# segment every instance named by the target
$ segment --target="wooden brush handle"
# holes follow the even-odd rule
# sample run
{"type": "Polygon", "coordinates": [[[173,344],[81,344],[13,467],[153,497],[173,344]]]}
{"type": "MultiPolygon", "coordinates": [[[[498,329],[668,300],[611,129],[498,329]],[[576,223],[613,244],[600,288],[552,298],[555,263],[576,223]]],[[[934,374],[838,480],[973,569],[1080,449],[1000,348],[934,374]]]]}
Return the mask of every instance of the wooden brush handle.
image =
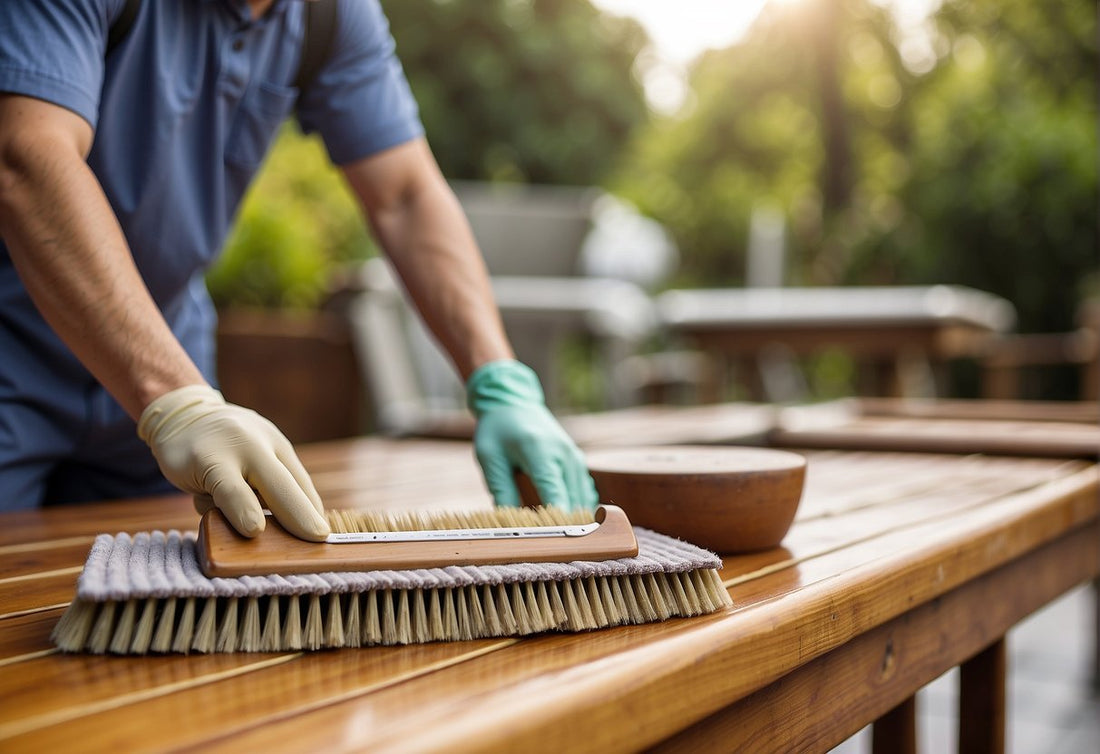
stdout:
{"type": "Polygon", "coordinates": [[[541,562],[597,561],[637,555],[638,545],[627,515],[617,506],[605,505],[597,509],[595,520],[601,525],[592,534],[576,537],[563,536],[517,540],[503,539],[409,542],[380,542],[345,544],[314,543],[301,540],[286,532],[273,518],[269,518],[264,532],[251,540],[237,533],[219,510],[213,509],[204,514],[199,527],[197,552],[201,569],[208,578],[330,572],[415,569],[436,567],[541,562]]]}

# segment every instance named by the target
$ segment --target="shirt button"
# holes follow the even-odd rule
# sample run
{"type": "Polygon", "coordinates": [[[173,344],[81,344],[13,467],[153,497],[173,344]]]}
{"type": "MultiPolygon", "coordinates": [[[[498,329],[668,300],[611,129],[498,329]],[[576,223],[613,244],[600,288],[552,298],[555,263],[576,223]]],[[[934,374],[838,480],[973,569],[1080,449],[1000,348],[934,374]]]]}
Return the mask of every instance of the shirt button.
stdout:
{"type": "Polygon", "coordinates": [[[245,44],[242,39],[235,39],[232,45],[232,50],[239,52],[244,48],[245,44]]]}

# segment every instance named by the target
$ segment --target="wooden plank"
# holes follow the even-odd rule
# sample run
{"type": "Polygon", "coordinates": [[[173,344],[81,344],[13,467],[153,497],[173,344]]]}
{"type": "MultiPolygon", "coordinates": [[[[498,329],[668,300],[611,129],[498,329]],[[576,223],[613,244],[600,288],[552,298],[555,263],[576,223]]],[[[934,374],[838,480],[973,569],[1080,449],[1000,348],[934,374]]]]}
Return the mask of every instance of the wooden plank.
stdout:
{"type": "Polygon", "coordinates": [[[122,531],[146,531],[154,529],[193,529],[197,527],[198,518],[190,498],[181,494],[160,497],[98,503],[94,505],[70,505],[2,513],[4,524],[0,529],[0,548],[12,546],[24,546],[30,543],[93,537],[100,533],[116,533],[122,531]]]}
{"type": "Polygon", "coordinates": [[[864,416],[1016,421],[1062,422],[1090,424],[1094,426],[1100,423],[1100,401],[1040,401],[1018,400],[932,399],[900,399],[860,398],[847,399],[842,402],[854,404],[857,415],[864,416]]]}
{"type": "MultiPolygon", "coordinates": [[[[931,416],[880,413],[863,414],[860,402],[836,402],[828,404],[787,409],[780,413],[777,428],[769,433],[768,442],[776,446],[860,450],[950,453],[984,453],[1022,456],[1095,459],[1100,451],[1100,424],[1084,421],[1043,421],[1035,419],[971,418],[935,415],[931,416]]],[[[905,405],[899,400],[892,405],[905,405]]]]}
{"type": "MultiPolygon", "coordinates": [[[[508,639],[303,654],[271,655],[257,654],[140,658],[53,657],[19,665],[19,675],[49,673],[49,677],[36,677],[36,684],[48,690],[27,701],[25,683],[10,689],[0,686],[0,745],[13,751],[85,751],[128,750],[136,740],[149,749],[180,748],[199,745],[243,727],[262,726],[292,714],[301,715],[317,708],[472,660],[516,641],[508,639]],[[58,684],[70,684],[78,693],[55,701],[58,684]],[[103,673],[106,663],[113,672],[103,673]]],[[[299,729],[294,748],[311,748],[308,733],[299,729]]]]}
{"type": "Polygon", "coordinates": [[[59,654],[27,660],[16,665],[8,665],[0,675],[0,742],[27,730],[120,705],[131,699],[165,695],[186,687],[195,686],[270,666],[273,659],[283,662],[295,658],[295,654],[288,653],[283,655],[231,654],[122,658],[105,658],[100,656],[59,654]]]}
{"type": "Polygon", "coordinates": [[[74,595],[76,581],[78,576],[77,572],[64,571],[59,573],[46,575],[18,583],[0,585],[0,620],[68,604],[74,595]]]}
{"type": "Polygon", "coordinates": [[[803,429],[777,430],[769,436],[770,444],[780,447],[815,447],[849,449],[947,453],[979,453],[1062,458],[1095,458],[1100,447],[1100,428],[1082,424],[1035,422],[925,420],[866,417],[832,427],[820,427],[803,429]]]}
{"type": "Polygon", "coordinates": [[[70,568],[79,568],[84,564],[94,539],[90,537],[80,537],[67,540],[53,541],[57,544],[35,543],[31,546],[20,547],[16,545],[0,548],[0,589],[5,584],[10,584],[42,572],[70,568]]]}
{"type": "Polygon", "coordinates": [[[827,751],[952,667],[1005,634],[1016,623],[1046,603],[1096,574],[1100,567],[1096,543],[1100,528],[1095,522],[1053,542],[861,636],[652,749],[660,753],[708,751],[720,740],[722,751],[827,751]]]}
{"type": "Polygon", "coordinates": [[[44,611],[7,619],[0,621],[0,665],[11,664],[29,656],[37,656],[55,649],[49,639],[50,634],[63,612],[63,607],[44,611]]]}
{"type": "Polygon", "coordinates": [[[726,403],[695,406],[645,406],[619,410],[560,417],[562,425],[582,448],[616,446],[688,444],[746,443],[762,440],[775,423],[777,411],[773,406],[747,403],[726,403]]]}

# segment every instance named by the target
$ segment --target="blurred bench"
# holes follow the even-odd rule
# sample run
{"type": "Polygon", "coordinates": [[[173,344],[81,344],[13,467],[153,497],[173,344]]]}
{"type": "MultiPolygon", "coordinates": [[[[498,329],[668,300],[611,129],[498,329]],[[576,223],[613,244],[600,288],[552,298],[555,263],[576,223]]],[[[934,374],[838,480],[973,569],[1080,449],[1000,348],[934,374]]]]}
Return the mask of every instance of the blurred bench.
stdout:
{"type": "Polygon", "coordinates": [[[1100,299],[1083,302],[1078,313],[1078,329],[1061,333],[1033,333],[1004,335],[993,342],[982,361],[983,373],[983,396],[992,399],[1011,399],[1027,397],[1026,383],[1033,373],[1054,367],[1070,367],[1078,371],[1079,379],[1078,399],[1090,401],[1100,400],[1100,299]]]}
{"type": "MultiPolygon", "coordinates": [[[[707,353],[715,361],[717,381],[727,381],[733,368],[740,366],[746,375],[757,375],[757,366],[775,353],[807,356],[835,346],[852,356],[862,366],[864,382],[859,392],[866,395],[929,396],[938,392],[937,368],[950,358],[981,358],[994,337],[1011,329],[1016,315],[1010,303],[990,294],[964,287],[939,285],[920,287],[856,287],[672,290],[658,296],[657,304],[662,323],[669,333],[707,353]]],[[[758,378],[747,385],[752,399],[785,402],[804,399],[804,395],[777,394],[768,381],[758,378]]]]}

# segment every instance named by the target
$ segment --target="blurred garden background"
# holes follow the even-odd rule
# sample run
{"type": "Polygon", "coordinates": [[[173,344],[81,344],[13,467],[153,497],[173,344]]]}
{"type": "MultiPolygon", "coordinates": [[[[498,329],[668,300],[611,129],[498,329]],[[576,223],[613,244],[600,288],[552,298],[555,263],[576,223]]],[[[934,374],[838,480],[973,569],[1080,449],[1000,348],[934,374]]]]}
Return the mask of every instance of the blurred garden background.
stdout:
{"type": "MultiPolygon", "coordinates": [[[[601,187],[663,225],[678,250],[678,263],[658,287],[743,286],[753,213],[781,219],[785,242],[783,284],[798,286],[959,284],[1002,296],[1015,306],[1020,334],[1074,331],[1082,302],[1098,294],[1097,5],[1091,0],[945,0],[941,3],[876,0],[772,0],[726,45],[670,67],[639,20],[586,0],[383,0],[400,57],[418,101],[428,139],[448,180],[601,187]]],[[[310,310],[322,304],[337,270],[378,253],[337,171],[327,165],[323,146],[288,123],[241,210],[238,227],[221,262],[208,277],[218,305],[310,310]]],[[[1079,373],[1069,368],[1048,370],[1026,398],[1069,399],[1080,395],[1079,373]]],[[[829,396],[849,389],[843,367],[827,358],[810,368],[816,393],[829,396]]],[[[966,397],[977,393],[977,376],[963,367],[953,377],[953,393],[966,397]]]]}

